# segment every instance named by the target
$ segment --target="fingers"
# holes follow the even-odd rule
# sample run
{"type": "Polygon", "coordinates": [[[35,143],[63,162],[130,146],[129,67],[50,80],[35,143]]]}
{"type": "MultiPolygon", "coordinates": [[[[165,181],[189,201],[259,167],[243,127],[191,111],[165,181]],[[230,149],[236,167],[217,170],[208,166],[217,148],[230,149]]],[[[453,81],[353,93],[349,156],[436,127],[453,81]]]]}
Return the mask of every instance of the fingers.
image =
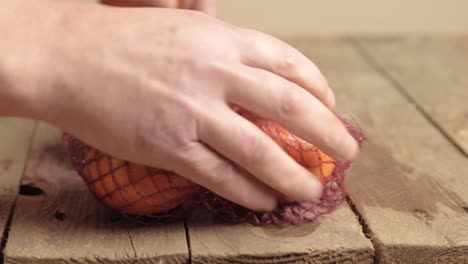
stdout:
{"type": "Polygon", "coordinates": [[[200,140],[224,156],[230,159],[264,183],[279,192],[296,201],[315,201],[320,198],[322,190],[321,184],[317,178],[287,155],[275,142],[253,124],[248,121],[234,112],[227,107],[217,110],[217,114],[203,124],[200,124],[199,131],[200,140]]]}
{"type": "Polygon", "coordinates": [[[343,161],[351,161],[358,155],[359,147],[357,143],[334,113],[324,106],[319,100],[296,84],[267,71],[244,66],[240,69],[235,69],[231,77],[227,81],[230,86],[226,92],[227,100],[257,114],[262,117],[267,119],[274,120],[281,124],[291,132],[320,148],[323,151],[336,159],[343,161]]]}
{"type": "Polygon", "coordinates": [[[276,198],[274,192],[264,184],[237,169],[233,164],[217,154],[202,144],[194,141],[193,144],[186,146],[180,153],[182,162],[178,162],[175,171],[179,174],[196,183],[201,185],[223,197],[231,201],[253,210],[262,211],[270,211],[275,209],[277,204],[276,198]]]}
{"type": "Polygon", "coordinates": [[[177,8],[179,4],[179,0],[101,0],[102,3],[105,4],[116,6],[127,7],[156,7],[173,8],[177,8]]]}
{"type": "Polygon", "coordinates": [[[243,63],[250,66],[266,70],[274,73],[292,82],[294,82],[308,91],[315,96],[327,106],[332,109],[335,107],[335,97],[333,92],[330,88],[325,78],[315,64],[301,53],[289,45],[273,37],[263,33],[246,29],[242,29],[243,57],[243,63]]]}

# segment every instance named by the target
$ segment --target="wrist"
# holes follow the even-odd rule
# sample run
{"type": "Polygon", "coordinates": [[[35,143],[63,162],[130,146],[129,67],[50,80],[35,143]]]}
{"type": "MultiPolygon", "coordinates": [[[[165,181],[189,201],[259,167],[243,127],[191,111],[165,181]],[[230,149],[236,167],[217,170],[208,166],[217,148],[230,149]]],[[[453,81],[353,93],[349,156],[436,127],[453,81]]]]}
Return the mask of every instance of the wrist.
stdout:
{"type": "Polygon", "coordinates": [[[60,25],[63,19],[62,4],[53,0],[16,0],[3,3],[0,9],[0,33],[4,36],[0,44],[0,115],[13,116],[38,119],[48,121],[50,115],[58,110],[54,108],[58,97],[58,88],[54,81],[55,61],[53,48],[58,44],[60,37],[60,25]]]}

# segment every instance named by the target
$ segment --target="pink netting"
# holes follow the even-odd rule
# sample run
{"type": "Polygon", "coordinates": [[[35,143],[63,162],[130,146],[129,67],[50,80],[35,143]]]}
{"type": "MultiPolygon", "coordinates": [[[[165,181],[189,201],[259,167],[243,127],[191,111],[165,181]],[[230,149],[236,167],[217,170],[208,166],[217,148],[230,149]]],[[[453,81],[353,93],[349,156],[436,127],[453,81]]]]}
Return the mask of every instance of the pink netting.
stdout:
{"type": "MultiPolygon", "coordinates": [[[[320,175],[324,183],[324,191],[319,203],[284,203],[273,212],[265,213],[255,212],[233,203],[171,172],[118,160],[95,149],[83,143],[69,134],[64,133],[64,141],[70,152],[72,162],[79,175],[83,178],[89,188],[99,201],[111,208],[128,216],[147,216],[162,221],[185,218],[198,209],[204,209],[220,220],[231,223],[249,222],[256,225],[271,224],[279,225],[298,224],[311,221],[322,215],[329,213],[345,200],[346,194],[344,187],[345,172],[351,164],[333,161],[333,172],[329,175],[320,175]]],[[[307,151],[315,151],[319,158],[318,168],[322,174],[321,166],[330,162],[330,160],[323,160],[318,153],[318,149],[292,135],[288,136],[295,142],[301,153],[307,151]]],[[[365,139],[358,126],[342,119],[350,134],[360,143],[365,139]]],[[[289,149],[287,144],[281,141],[276,141],[288,154],[293,155],[294,149],[289,149]]],[[[307,162],[296,158],[298,162],[307,168],[307,162]]],[[[256,125],[268,125],[270,121],[262,121],[256,125]]],[[[273,133],[267,133],[273,137],[273,133]]]]}

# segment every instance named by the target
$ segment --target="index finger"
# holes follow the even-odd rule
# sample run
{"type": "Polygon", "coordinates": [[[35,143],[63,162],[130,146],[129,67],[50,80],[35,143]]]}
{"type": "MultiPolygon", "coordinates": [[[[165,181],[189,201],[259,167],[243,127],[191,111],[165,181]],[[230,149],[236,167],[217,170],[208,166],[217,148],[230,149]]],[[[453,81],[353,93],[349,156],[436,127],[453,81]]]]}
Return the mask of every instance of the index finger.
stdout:
{"type": "Polygon", "coordinates": [[[199,132],[201,141],[249,172],[262,182],[279,192],[296,201],[303,202],[310,202],[318,200],[322,193],[322,186],[318,178],[288,155],[280,146],[253,124],[230,109],[226,107],[226,109],[217,109],[217,114],[204,122],[199,127],[199,132]]]}
{"type": "Polygon", "coordinates": [[[359,148],[355,139],[350,135],[341,121],[334,113],[327,108],[315,97],[296,84],[267,71],[243,66],[241,67],[232,69],[234,73],[230,73],[231,77],[228,77],[226,85],[231,87],[226,92],[226,100],[239,106],[264,118],[278,122],[293,133],[310,143],[313,144],[329,155],[342,161],[351,161],[357,156],[359,148]]]}
{"type": "Polygon", "coordinates": [[[296,49],[284,42],[276,38],[266,34],[252,30],[242,28],[241,32],[242,38],[241,42],[242,44],[241,51],[242,61],[245,65],[269,71],[295,83],[306,90],[320,100],[326,106],[332,110],[335,106],[335,96],[326,79],[315,64],[300,52],[296,49]]]}

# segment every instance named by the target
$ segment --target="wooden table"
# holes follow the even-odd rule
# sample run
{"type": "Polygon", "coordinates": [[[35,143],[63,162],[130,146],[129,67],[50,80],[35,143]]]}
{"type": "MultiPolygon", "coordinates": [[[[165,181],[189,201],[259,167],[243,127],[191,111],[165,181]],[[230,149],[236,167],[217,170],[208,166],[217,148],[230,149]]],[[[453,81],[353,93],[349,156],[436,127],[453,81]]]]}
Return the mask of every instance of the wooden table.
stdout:
{"type": "Polygon", "coordinates": [[[349,199],[333,213],[312,224],[281,229],[253,227],[249,225],[228,226],[200,221],[177,222],[170,225],[158,226],[116,219],[113,214],[96,202],[70,167],[57,129],[45,124],[26,120],[4,118],[0,120],[0,226],[4,231],[1,245],[6,263],[188,263],[299,263],[468,263],[468,38],[384,38],[366,39],[348,38],[328,40],[318,39],[297,39],[288,41],[317,63],[329,80],[337,95],[339,110],[353,115],[367,136],[359,161],[355,163],[347,178],[349,199]]]}

